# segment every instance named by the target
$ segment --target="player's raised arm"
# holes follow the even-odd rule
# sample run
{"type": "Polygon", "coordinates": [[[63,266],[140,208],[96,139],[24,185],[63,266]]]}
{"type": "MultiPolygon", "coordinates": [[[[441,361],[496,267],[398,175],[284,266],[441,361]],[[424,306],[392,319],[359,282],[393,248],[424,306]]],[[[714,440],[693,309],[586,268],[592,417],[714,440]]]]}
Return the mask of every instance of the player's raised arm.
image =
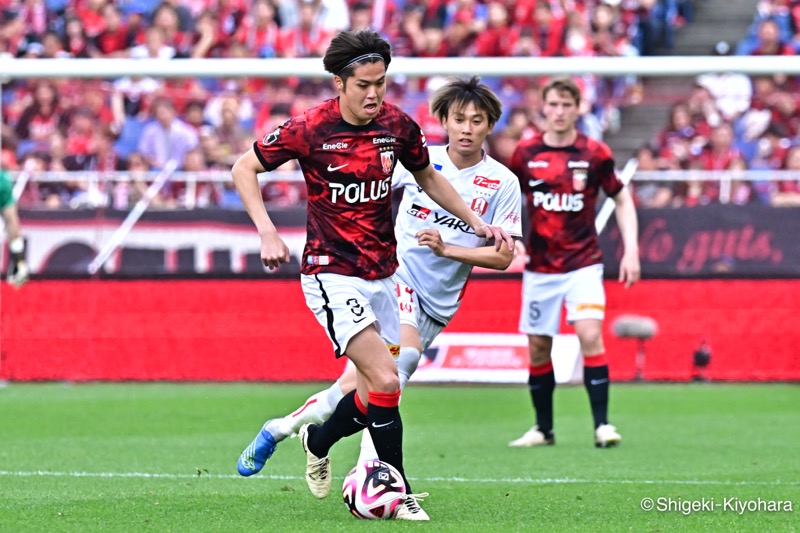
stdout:
{"type": "Polygon", "coordinates": [[[257,175],[265,170],[255,152],[254,148],[251,148],[236,161],[232,168],[232,178],[247,212],[254,223],[261,238],[261,258],[264,265],[271,269],[277,268],[280,264],[289,262],[289,249],[280,237],[265,208],[258,181],[257,175]]]}
{"type": "Polygon", "coordinates": [[[505,230],[499,227],[487,224],[469,208],[446,178],[430,164],[426,168],[412,172],[416,181],[431,198],[442,207],[465,222],[474,230],[476,234],[489,240],[494,240],[496,249],[499,250],[505,241],[509,251],[513,251],[514,247],[513,240],[505,230]]]}

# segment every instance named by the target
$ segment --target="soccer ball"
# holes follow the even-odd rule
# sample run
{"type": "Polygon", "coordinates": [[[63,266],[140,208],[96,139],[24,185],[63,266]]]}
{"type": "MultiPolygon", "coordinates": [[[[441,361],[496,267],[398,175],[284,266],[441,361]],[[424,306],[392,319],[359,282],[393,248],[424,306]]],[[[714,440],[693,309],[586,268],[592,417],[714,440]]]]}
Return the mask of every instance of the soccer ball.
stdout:
{"type": "Polygon", "coordinates": [[[362,519],[390,519],[394,517],[400,505],[405,502],[406,492],[405,482],[397,469],[387,463],[377,460],[367,460],[356,465],[345,477],[342,492],[344,502],[350,512],[355,516],[362,519]]]}

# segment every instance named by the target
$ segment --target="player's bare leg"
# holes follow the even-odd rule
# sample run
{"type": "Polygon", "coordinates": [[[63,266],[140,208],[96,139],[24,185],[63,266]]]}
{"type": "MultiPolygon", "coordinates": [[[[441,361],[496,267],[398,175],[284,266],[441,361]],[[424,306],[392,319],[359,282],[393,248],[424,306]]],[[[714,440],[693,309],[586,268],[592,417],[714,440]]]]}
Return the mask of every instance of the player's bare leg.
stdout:
{"type": "Polygon", "coordinates": [[[528,335],[530,358],[529,378],[528,382],[529,390],[536,417],[536,424],[519,438],[509,442],[510,447],[529,447],[545,445],[551,445],[555,443],[553,428],[553,395],[556,385],[553,367],[551,359],[552,337],[539,335],[528,335]]]}
{"type": "Polygon", "coordinates": [[[620,443],[621,437],[614,426],[608,423],[608,412],[609,390],[610,386],[609,373],[602,337],[602,321],[598,319],[584,319],[575,321],[575,329],[581,344],[581,349],[584,355],[584,384],[588,394],[592,411],[594,426],[595,445],[600,448],[605,448],[615,446],[620,443]]]}
{"type": "MultiPolygon", "coordinates": [[[[401,345],[399,357],[396,359],[400,388],[402,391],[409,380],[418,367],[422,351],[419,333],[414,326],[407,324],[401,324],[401,345]]],[[[359,458],[359,462],[371,459],[377,459],[378,455],[373,442],[369,430],[362,433],[361,447],[359,458]]]]}
{"type": "Polygon", "coordinates": [[[311,424],[300,429],[308,457],[327,458],[329,448],[342,438],[353,434],[369,426],[375,426],[373,438],[383,460],[390,463],[402,473],[402,424],[397,407],[400,393],[396,366],[386,346],[374,326],[370,325],[355,335],[349,342],[345,352],[357,369],[357,390],[345,395],[339,403],[329,419],[321,425],[311,424]],[[390,434],[391,438],[387,439],[385,434],[390,434]]]}

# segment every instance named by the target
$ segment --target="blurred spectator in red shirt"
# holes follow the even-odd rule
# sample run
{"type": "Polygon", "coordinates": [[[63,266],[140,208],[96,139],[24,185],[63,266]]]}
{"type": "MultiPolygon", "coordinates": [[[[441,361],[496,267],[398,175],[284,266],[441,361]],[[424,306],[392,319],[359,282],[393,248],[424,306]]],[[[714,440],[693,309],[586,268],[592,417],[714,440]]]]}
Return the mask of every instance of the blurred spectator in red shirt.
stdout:
{"type": "Polygon", "coordinates": [[[323,27],[317,20],[318,6],[313,0],[298,0],[300,4],[299,9],[299,24],[294,27],[282,28],[281,34],[279,55],[286,57],[322,57],[333,36],[333,32],[323,27]]]}
{"type": "Polygon", "coordinates": [[[444,46],[443,55],[448,57],[471,56],[475,54],[473,43],[476,35],[472,29],[473,15],[467,11],[460,11],[455,16],[452,24],[446,27],[444,31],[444,46]]]}
{"type": "Polygon", "coordinates": [[[63,40],[64,49],[69,53],[71,57],[80,58],[98,57],[102,54],[93,46],[85,30],[82,20],[76,17],[68,17],[65,24],[65,34],[63,40]]]}
{"type": "Polygon", "coordinates": [[[475,51],[477,56],[486,57],[502,57],[511,55],[515,42],[518,37],[518,30],[510,26],[510,21],[507,7],[501,1],[490,1],[487,6],[487,20],[486,29],[478,33],[475,43],[475,51]]]}
{"type": "Polygon", "coordinates": [[[0,20],[0,54],[7,54],[14,57],[24,54],[28,43],[26,36],[27,32],[24,19],[19,16],[19,11],[10,8],[1,10],[2,17],[0,20]]]}
{"type": "Polygon", "coordinates": [[[215,12],[207,9],[201,13],[197,20],[196,32],[192,46],[191,56],[194,58],[215,57],[223,57],[227,44],[224,35],[219,32],[219,18],[215,12]]]}
{"type": "Polygon", "coordinates": [[[275,20],[276,12],[274,7],[269,0],[257,0],[250,11],[243,20],[241,25],[235,33],[234,38],[255,53],[257,57],[267,58],[276,57],[280,34],[280,28],[275,20]]]}
{"type": "Polygon", "coordinates": [[[409,2],[404,5],[400,15],[396,22],[390,20],[386,29],[387,35],[391,41],[393,54],[399,56],[412,57],[416,55],[418,50],[422,50],[426,45],[426,38],[422,28],[422,24],[424,17],[424,7],[409,2]]]}
{"type": "MultiPolygon", "coordinates": [[[[693,168],[701,170],[726,170],[741,169],[747,167],[740,153],[733,145],[734,136],[732,126],[724,122],[712,129],[710,140],[708,144],[695,159],[692,163],[693,168]]],[[[716,180],[688,181],[686,193],[684,197],[686,207],[705,205],[720,200],[720,182],[716,180]]],[[[749,185],[745,183],[738,184],[732,198],[738,203],[745,203],[749,198],[749,185]]]]}
{"type": "MultiPolygon", "coordinates": [[[[543,57],[553,57],[563,55],[563,51],[565,35],[565,18],[554,13],[549,2],[544,0],[540,0],[536,5],[533,12],[533,20],[529,23],[521,25],[521,28],[530,27],[533,44],[536,48],[536,52],[530,55],[535,55],[543,57]]],[[[514,19],[519,23],[519,19],[514,19]]]]}
{"type": "Polygon", "coordinates": [[[95,38],[95,47],[106,57],[123,57],[128,55],[127,50],[133,46],[135,42],[135,35],[129,30],[127,25],[123,22],[122,15],[118,7],[114,3],[110,3],[103,6],[104,28],[95,38]]]}
{"type": "Polygon", "coordinates": [[[80,107],[71,112],[69,118],[69,123],[66,129],[66,150],[69,155],[88,155],[90,151],[90,145],[93,135],[96,118],[88,108],[80,107]]]}
{"type": "Polygon", "coordinates": [[[177,8],[171,4],[167,3],[162,3],[155,11],[153,15],[151,26],[162,30],[164,37],[164,44],[175,49],[175,57],[179,57],[183,58],[190,57],[192,52],[192,38],[190,33],[181,30],[179,13],[177,8]]]}
{"type": "Polygon", "coordinates": [[[784,170],[792,171],[796,174],[794,179],[784,180],[774,183],[775,186],[771,198],[771,205],[778,207],[785,207],[800,206],[800,178],[796,176],[800,175],[800,145],[794,145],[787,151],[783,167],[784,170]]]}
{"type": "Polygon", "coordinates": [[[18,150],[18,157],[30,151],[38,151],[49,152],[51,137],[58,132],[62,121],[62,115],[58,102],[55,86],[50,81],[39,81],[34,87],[32,100],[22,113],[15,127],[15,132],[19,141],[18,150]]]}
{"type": "Polygon", "coordinates": [[[85,2],[81,2],[74,11],[77,16],[80,20],[84,29],[85,33],[88,37],[93,38],[101,33],[105,26],[105,20],[103,14],[103,10],[106,4],[106,0],[85,0],[85,2]]]}

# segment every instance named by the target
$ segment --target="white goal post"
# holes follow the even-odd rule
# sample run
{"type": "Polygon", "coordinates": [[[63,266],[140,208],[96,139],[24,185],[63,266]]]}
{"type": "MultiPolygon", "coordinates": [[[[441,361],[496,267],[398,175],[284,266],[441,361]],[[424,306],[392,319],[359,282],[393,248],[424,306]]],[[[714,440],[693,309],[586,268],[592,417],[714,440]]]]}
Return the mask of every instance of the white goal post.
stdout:
{"type": "MultiPolygon", "coordinates": [[[[466,75],[478,74],[485,77],[502,76],[578,75],[591,74],[605,77],[628,75],[655,77],[692,76],[703,74],[734,72],[752,75],[768,75],[779,73],[790,75],[800,74],[800,60],[793,56],[648,56],[644,57],[513,57],[393,58],[389,74],[412,77],[466,75]]],[[[200,77],[323,78],[330,76],[323,70],[321,58],[223,59],[33,59],[0,58],[0,83],[15,79],[48,78],[114,78],[128,76],[151,76],[161,78],[200,77]]]]}

